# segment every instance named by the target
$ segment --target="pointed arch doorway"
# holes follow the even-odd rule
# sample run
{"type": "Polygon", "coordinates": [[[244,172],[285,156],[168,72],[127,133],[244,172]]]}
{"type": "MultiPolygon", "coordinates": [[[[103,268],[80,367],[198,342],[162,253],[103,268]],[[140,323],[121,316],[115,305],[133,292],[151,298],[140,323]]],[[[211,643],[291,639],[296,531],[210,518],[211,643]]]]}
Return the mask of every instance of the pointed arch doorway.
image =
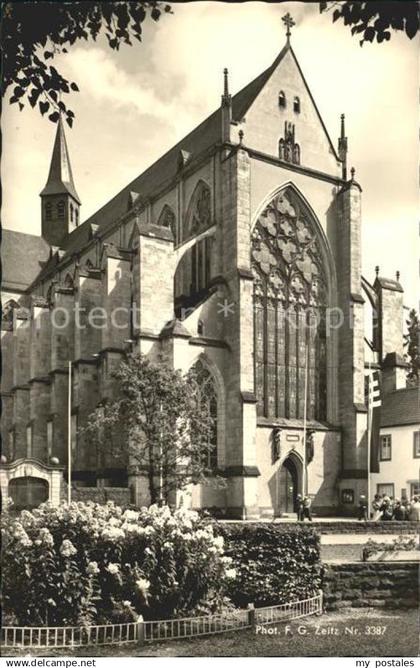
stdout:
{"type": "Polygon", "coordinates": [[[302,493],[302,462],[296,455],[290,454],[283,462],[278,470],[277,477],[277,515],[288,514],[295,512],[295,507],[297,494],[302,493]]]}

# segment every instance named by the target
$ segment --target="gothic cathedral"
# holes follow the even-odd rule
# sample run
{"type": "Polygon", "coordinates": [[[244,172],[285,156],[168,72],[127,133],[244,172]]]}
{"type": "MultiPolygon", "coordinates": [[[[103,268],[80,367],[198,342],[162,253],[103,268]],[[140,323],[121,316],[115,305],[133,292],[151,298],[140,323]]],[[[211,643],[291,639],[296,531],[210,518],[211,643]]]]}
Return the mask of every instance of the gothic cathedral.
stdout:
{"type": "Polygon", "coordinates": [[[98,489],[114,490],[140,506],[148,502],[144,474],[110,460],[100,462],[76,432],[102,399],[113,397],[113,372],[130,348],[184,371],[196,366],[217,425],[211,465],[227,482],[222,488],[196,485],[187,500],[194,508],[209,508],[223,516],[241,518],[273,517],[292,511],[297,493],[309,494],[318,515],[340,513],[344,490],[356,504],[360,493],[366,493],[368,475],[365,388],[366,350],[364,316],[366,300],[379,304],[375,325],[376,340],[368,355],[383,367],[390,388],[399,386],[402,371],[402,289],[398,281],[377,278],[372,287],[361,275],[361,188],[352,169],[348,174],[344,117],[337,149],[332,143],[290,43],[289,33],[286,44],[271,66],[234,96],[230,96],[227,70],[220,107],[167,153],[83,223],[62,121],[58,126],[47,183],[41,193],[42,237],[4,230],[3,244],[3,434],[2,485],[9,495],[58,501],[68,456],[68,424],[72,425],[73,486],[83,495],[95,494],[98,489]],[[87,314],[98,306],[106,310],[106,327],[96,328],[87,314]],[[72,405],[68,406],[69,367],[72,371],[72,405]]]}

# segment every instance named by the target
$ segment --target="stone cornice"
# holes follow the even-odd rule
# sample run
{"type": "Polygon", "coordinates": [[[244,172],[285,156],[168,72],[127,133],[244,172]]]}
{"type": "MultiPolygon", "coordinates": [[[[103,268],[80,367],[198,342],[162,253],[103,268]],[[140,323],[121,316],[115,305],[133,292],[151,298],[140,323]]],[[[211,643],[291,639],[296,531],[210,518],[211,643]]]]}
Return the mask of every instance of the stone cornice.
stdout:
{"type": "Polygon", "coordinates": [[[247,268],[238,267],[237,271],[238,275],[241,279],[251,280],[252,281],[254,280],[254,276],[251,270],[247,268]]]}
{"type": "Polygon", "coordinates": [[[224,477],[259,477],[261,474],[257,466],[235,465],[237,466],[227,466],[224,470],[220,471],[220,475],[224,477]]]}
{"type": "Polygon", "coordinates": [[[329,182],[340,187],[345,185],[342,178],[331,175],[303,165],[298,165],[281,160],[275,156],[264,153],[250,147],[241,147],[247,151],[250,157],[278,166],[291,171],[300,173],[310,177],[329,182]]]}
{"type": "Polygon", "coordinates": [[[36,376],[29,379],[29,384],[37,383],[50,384],[50,378],[47,376],[36,376]]]}
{"type": "Polygon", "coordinates": [[[19,391],[17,390],[22,390],[29,391],[30,389],[30,388],[29,384],[19,384],[12,386],[11,391],[12,392],[19,391]]]}
{"type": "MultiPolygon", "coordinates": [[[[294,430],[303,430],[304,428],[303,419],[273,418],[257,417],[257,427],[261,427],[278,428],[294,430]]],[[[308,420],[305,427],[316,431],[335,432],[340,432],[342,427],[327,424],[312,420],[308,420]]]]}
{"type": "Polygon", "coordinates": [[[190,338],[189,343],[191,345],[195,345],[209,347],[221,348],[230,350],[230,347],[228,343],[222,340],[210,338],[210,337],[197,336],[190,338]]]}
{"type": "Polygon", "coordinates": [[[242,402],[244,403],[255,404],[257,403],[257,399],[254,393],[252,392],[246,391],[242,391],[241,394],[242,402]]]}

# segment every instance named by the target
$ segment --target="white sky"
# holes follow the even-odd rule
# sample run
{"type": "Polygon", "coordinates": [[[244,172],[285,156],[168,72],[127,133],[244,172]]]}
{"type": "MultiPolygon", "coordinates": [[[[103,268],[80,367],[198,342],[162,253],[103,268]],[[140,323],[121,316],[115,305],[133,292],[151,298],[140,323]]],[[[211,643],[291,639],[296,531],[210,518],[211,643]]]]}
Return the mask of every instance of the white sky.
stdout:
{"type": "MultiPolygon", "coordinates": [[[[319,14],[318,3],[248,3],[195,2],[174,5],[174,16],[164,16],[158,23],[145,22],[143,43],[114,52],[102,41],[77,44],[57,60],[60,70],[78,83],[81,92],[68,96],[68,103],[77,116],[73,129],[66,129],[76,187],[82,202],[83,221],[216,108],[220,101],[223,67],[229,67],[231,92],[237,91],[270,65],[284,44],[284,28],[281,17],[289,10],[296,21],[292,36],[293,47],[333,141],[338,139],[340,113],[346,113],[346,128],[349,139],[349,166],[355,165],[357,179],[363,187],[363,271],[368,279],[373,280],[375,264],[380,266],[382,275],[393,277],[399,268],[407,305],[417,306],[419,302],[418,165],[418,119],[419,43],[394,33],[389,43],[363,45],[341,24],[332,24],[331,14],[319,14]]],[[[2,120],[3,143],[2,172],[3,198],[2,217],[4,227],[35,234],[40,234],[40,203],[38,195],[46,181],[56,126],[28,106],[20,113],[15,106],[4,105],[2,120]]]]}

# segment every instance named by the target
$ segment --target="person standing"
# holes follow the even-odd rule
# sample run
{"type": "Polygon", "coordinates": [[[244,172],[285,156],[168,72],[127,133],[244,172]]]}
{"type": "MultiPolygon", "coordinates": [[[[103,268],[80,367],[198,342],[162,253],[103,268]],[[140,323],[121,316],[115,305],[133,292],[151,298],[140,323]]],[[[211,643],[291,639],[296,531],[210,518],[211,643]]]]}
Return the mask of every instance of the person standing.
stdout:
{"type": "Polygon", "coordinates": [[[368,520],[368,511],[367,500],[365,495],[360,495],[359,499],[358,514],[358,520],[361,521],[363,520],[366,521],[368,520]]]}
{"type": "Polygon", "coordinates": [[[311,506],[312,502],[310,497],[309,496],[305,496],[303,500],[303,519],[307,518],[312,523],[311,506]]]}
{"type": "Polygon", "coordinates": [[[402,504],[398,499],[395,501],[394,512],[394,519],[398,521],[405,521],[408,519],[408,515],[407,510],[404,504],[402,504]]]}
{"type": "Polygon", "coordinates": [[[303,521],[304,517],[303,499],[301,494],[297,494],[295,506],[295,511],[297,515],[297,521],[303,521]]]}
{"type": "Polygon", "coordinates": [[[382,512],[382,520],[387,521],[389,521],[393,519],[393,506],[390,498],[389,497],[385,497],[382,504],[381,508],[382,512]]]}
{"type": "Polygon", "coordinates": [[[372,519],[374,520],[372,521],[378,521],[382,516],[382,512],[381,508],[382,502],[381,496],[379,494],[375,494],[374,499],[372,503],[373,515],[372,519]]]}
{"type": "Polygon", "coordinates": [[[415,496],[414,496],[411,502],[409,513],[409,520],[412,521],[420,521],[420,502],[419,497],[415,496]]]}

